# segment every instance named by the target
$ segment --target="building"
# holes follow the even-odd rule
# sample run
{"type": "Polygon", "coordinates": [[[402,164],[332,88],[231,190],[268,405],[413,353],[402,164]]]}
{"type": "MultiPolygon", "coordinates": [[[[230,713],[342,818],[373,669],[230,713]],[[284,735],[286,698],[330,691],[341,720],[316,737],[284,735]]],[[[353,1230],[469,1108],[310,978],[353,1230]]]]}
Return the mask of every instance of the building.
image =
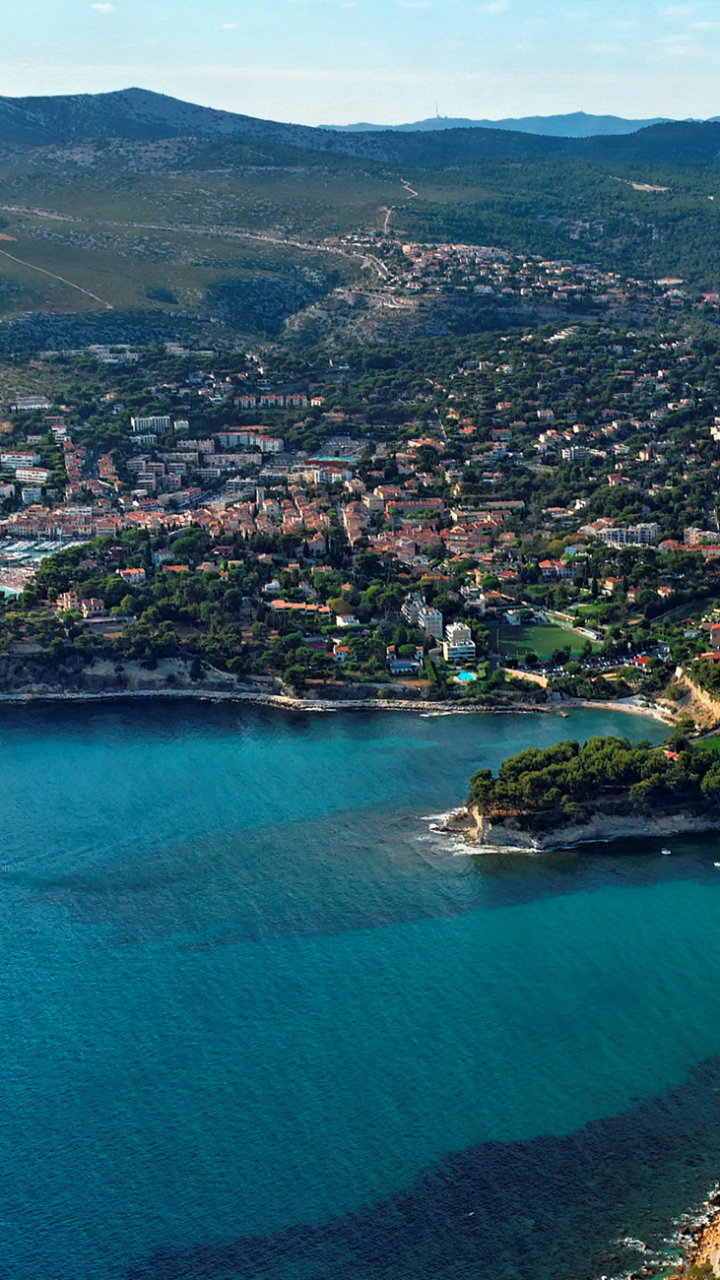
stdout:
{"type": "Polygon", "coordinates": [[[388,645],[387,650],[387,664],[392,675],[416,675],[420,672],[423,660],[423,650],[421,646],[415,647],[413,656],[400,657],[395,645],[388,645]]]}
{"type": "Polygon", "coordinates": [[[424,597],[417,593],[412,593],[406,597],[401,609],[401,614],[404,619],[413,626],[417,625],[419,612],[420,608],[425,606],[425,602],[424,597]]]}
{"type": "Polygon", "coordinates": [[[104,601],[99,598],[91,597],[80,601],[80,609],[84,618],[86,619],[95,617],[104,616],[106,611],[104,601]]]}
{"type": "Polygon", "coordinates": [[[5,468],[14,470],[19,467],[33,467],[41,462],[41,455],[33,452],[20,451],[0,452],[0,465],[5,468]]]}
{"type": "MultiPolygon", "coordinates": [[[[26,506],[40,503],[42,499],[42,489],[35,486],[23,486],[21,490],[21,502],[26,506]]],[[[8,486],[1,486],[0,493],[2,493],[8,486]]],[[[9,487],[14,494],[14,486],[9,486],[9,487]]],[[[7,493],[2,496],[13,496],[7,493]]]]}
{"type": "Polygon", "coordinates": [[[171,430],[172,420],[170,416],[162,415],[163,416],[131,417],[131,427],[134,434],[149,433],[156,434],[171,430]]]}
{"type": "Polygon", "coordinates": [[[56,603],[56,608],[61,611],[79,610],[80,602],[76,592],[72,591],[62,592],[57,598],[56,603]]]}
{"type": "Polygon", "coordinates": [[[417,624],[423,631],[426,636],[429,636],[441,641],[443,636],[443,616],[440,610],[434,608],[423,603],[417,611],[417,624]]]}
{"type": "Polygon", "coordinates": [[[618,526],[601,529],[594,535],[605,545],[616,546],[647,546],[653,544],[660,534],[660,525],[654,522],[649,522],[631,526],[618,526]]]}
{"type": "Polygon", "coordinates": [[[448,625],[445,632],[445,639],[443,643],[443,655],[446,662],[452,664],[461,664],[467,662],[474,662],[476,657],[476,646],[472,639],[470,627],[463,623],[457,622],[448,625]]]}
{"type": "Polygon", "coordinates": [[[233,431],[217,433],[215,438],[223,449],[233,449],[249,447],[262,453],[282,453],[284,449],[284,439],[267,436],[260,431],[244,430],[233,431]]]}
{"type": "Polygon", "coordinates": [[[51,403],[47,397],[36,395],[18,397],[12,401],[10,406],[13,411],[20,412],[27,412],[45,409],[50,409],[51,403]]]}

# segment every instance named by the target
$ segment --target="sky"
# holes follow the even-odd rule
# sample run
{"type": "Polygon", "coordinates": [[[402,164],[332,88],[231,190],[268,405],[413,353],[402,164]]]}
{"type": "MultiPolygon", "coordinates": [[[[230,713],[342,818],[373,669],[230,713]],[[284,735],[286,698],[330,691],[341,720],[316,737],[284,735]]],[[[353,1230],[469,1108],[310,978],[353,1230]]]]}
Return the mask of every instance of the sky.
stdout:
{"type": "Polygon", "coordinates": [[[706,118],[720,114],[720,5],[717,0],[661,5],[641,0],[360,0],[86,0],[27,0],[5,6],[0,22],[0,91],[7,96],[108,91],[136,85],[206,105],[273,119],[309,124],[356,122],[397,123],[440,115],[490,119],[581,110],[634,117],[706,118]]]}

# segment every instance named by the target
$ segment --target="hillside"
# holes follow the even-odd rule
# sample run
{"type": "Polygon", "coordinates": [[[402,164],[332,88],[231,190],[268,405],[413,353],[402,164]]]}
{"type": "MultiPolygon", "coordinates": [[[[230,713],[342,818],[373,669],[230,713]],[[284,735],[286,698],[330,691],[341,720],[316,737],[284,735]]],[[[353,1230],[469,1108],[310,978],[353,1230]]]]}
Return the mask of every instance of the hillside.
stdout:
{"type": "MultiPolygon", "coordinates": [[[[657,124],[625,136],[562,138],[483,128],[454,128],[429,132],[345,133],[252,119],[135,89],[110,94],[0,100],[0,317],[31,344],[136,338],[154,327],[162,337],[206,332],[210,323],[218,340],[238,334],[276,337],[290,319],[321,309],[321,334],[340,324],[359,335],[385,337],[412,327],[428,336],[454,331],[446,312],[460,309],[459,327],[534,322],[534,313],[507,299],[501,313],[460,296],[408,306],[395,300],[406,267],[400,249],[403,242],[460,242],[594,265],[645,279],[680,278],[695,290],[720,288],[720,251],[716,172],[720,123],[657,124]]],[[[566,318],[562,304],[544,310],[544,319],[566,318]]]]}
{"type": "MultiPolygon", "coordinates": [[[[481,128],[473,122],[447,122],[443,127],[400,130],[358,132],[281,123],[195,105],[143,89],[135,88],[96,95],[61,95],[50,97],[0,98],[0,145],[42,146],[115,139],[149,142],[184,137],[230,139],[269,146],[298,147],[304,150],[424,165],[496,157],[558,157],[616,160],[627,162],[713,163],[720,149],[720,125],[717,121],[665,123],[628,122],[639,127],[630,133],[596,137],[583,136],[579,112],[567,129],[573,136],[551,136],[552,123],[546,131],[539,117],[516,121],[482,122],[481,128]]],[[[608,130],[615,118],[606,116],[608,130]]]]}

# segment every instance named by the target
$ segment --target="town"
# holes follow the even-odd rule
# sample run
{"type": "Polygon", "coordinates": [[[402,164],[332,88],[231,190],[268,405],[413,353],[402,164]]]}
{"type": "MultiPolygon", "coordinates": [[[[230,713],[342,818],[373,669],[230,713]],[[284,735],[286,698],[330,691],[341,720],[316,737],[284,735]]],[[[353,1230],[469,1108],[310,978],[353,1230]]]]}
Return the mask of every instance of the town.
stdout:
{"type": "MultiPolygon", "coordinates": [[[[123,688],[132,664],[150,665],[172,686],[190,670],[194,681],[249,682],[307,697],[397,698],[493,705],[653,697],[681,676],[697,688],[713,689],[720,671],[720,535],[716,507],[720,446],[720,339],[708,313],[716,298],[686,299],[674,280],[653,287],[669,310],[632,325],[615,314],[446,338],[305,348],[285,340],[237,350],[120,344],[14,355],[0,363],[0,584],[4,591],[0,680],[6,691],[49,686],[123,688]]],[[[535,283],[500,251],[404,245],[403,290],[434,288],[438,273],[479,272],[489,289],[606,290],[612,284],[593,269],[536,262],[535,283]]],[[[639,282],[616,281],[614,297],[638,297],[639,282]]]]}

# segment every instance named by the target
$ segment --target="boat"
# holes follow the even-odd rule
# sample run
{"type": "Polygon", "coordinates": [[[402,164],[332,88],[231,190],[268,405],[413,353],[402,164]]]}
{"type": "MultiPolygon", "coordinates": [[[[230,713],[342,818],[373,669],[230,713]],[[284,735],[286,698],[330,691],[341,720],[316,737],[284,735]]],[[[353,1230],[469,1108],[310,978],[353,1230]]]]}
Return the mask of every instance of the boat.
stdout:
{"type": "Polygon", "coordinates": [[[714,865],[715,868],[720,868],[720,861],[715,861],[713,865],[714,865]]]}
{"type": "Polygon", "coordinates": [[[672,852],[671,848],[666,847],[661,848],[661,854],[664,856],[671,856],[672,852]]]}

